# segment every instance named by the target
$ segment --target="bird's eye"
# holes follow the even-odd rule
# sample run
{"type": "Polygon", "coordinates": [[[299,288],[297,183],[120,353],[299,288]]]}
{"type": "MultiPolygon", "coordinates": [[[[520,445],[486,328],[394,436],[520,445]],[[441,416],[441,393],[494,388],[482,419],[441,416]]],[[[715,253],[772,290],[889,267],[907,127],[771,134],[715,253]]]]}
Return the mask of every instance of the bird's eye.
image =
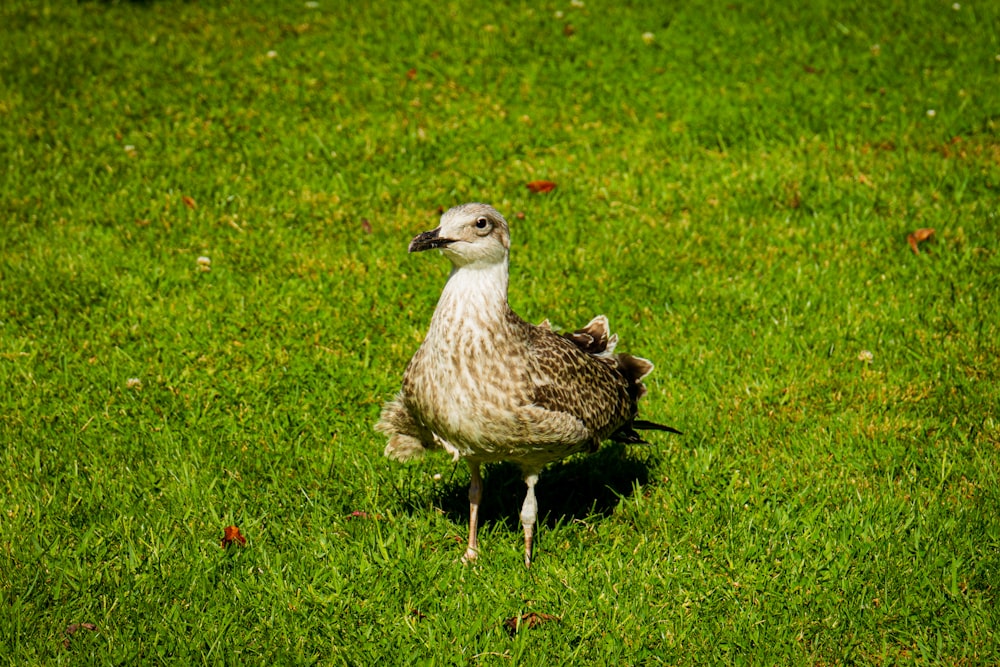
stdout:
{"type": "Polygon", "coordinates": [[[484,229],[488,226],[488,221],[486,217],[481,217],[476,220],[476,227],[479,229],[484,229]]]}

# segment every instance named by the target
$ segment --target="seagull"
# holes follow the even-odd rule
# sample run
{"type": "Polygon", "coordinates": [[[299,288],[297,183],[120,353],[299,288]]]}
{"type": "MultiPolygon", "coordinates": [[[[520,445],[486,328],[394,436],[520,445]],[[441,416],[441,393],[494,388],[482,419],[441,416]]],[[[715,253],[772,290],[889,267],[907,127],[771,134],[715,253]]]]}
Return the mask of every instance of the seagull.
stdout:
{"type": "Polygon", "coordinates": [[[546,320],[539,325],[530,324],[513,312],[508,303],[510,233],[507,221],[495,208],[482,203],[468,203],[444,212],[438,228],[417,235],[409,244],[409,253],[438,249],[452,262],[452,270],[438,302],[425,339],[404,371],[401,391],[383,407],[376,431],[389,437],[384,454],[394,460],[411,460],[430,450],[443,450],[455,460],[465,459],[471,473],[469,537],[463,561],[475,561],[479,554],[478,521],[483,489],[481,464],[508,460],[520,466],[528,490],[519,515],[524,530],[524,563],[530,567],[538,509],[534,490],[543,466],[576,453],[597,451],[601,442],[644,443],[637,430],[657,430],[680,433],[677,429],[637,418],[637,402],[646,390],[641,381],[654,367],[647,359],[614,352],[618,337],[610,332],[607,318],[601,314],[581,329],[565,334],[556,333],[546,320]]]}

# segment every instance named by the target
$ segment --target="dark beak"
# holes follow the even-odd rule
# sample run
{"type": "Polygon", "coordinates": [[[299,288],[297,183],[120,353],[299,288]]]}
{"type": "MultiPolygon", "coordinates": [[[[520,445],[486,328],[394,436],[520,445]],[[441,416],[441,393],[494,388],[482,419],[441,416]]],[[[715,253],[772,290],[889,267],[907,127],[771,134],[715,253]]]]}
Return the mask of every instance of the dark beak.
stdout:
{"type": "Polygon", "coordinates": [[[453,242],[454,240],[440,237],[440,228],[422,233],[413,238],[409,245],[409,252],[412,253],[437,248],[442,248],[453,242]]]}

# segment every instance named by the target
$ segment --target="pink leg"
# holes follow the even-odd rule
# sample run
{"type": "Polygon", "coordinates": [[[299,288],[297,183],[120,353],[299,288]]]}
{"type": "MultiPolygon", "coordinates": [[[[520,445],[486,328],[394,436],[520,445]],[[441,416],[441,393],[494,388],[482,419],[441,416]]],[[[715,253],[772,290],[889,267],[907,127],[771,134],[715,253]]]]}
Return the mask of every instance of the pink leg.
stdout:
{"type": "Polygon", "coordinates": [[[471,478],[469,490],[470,511],[469,534],[467,548],[463,560],[467,562],[475,561],[478,556],[478,519],[479,507],[482,497],[482,491],[483,487],[480,469],[480,463],[469,461],[468,464],[470,468],[471,478]]]}
{"type": "Polygon", "coordinates": [[[537,503],[534,488],[538,480],[538,472],[533,470],[524,471],[524,480],[527,486],[527,493],[522,508],[520,516],[524,531],[524,539],[525,547],[524,556],[525,566],[530,568],[533,548],[533,540],[535,532],[535,526],[537,518],[537,503]]]}

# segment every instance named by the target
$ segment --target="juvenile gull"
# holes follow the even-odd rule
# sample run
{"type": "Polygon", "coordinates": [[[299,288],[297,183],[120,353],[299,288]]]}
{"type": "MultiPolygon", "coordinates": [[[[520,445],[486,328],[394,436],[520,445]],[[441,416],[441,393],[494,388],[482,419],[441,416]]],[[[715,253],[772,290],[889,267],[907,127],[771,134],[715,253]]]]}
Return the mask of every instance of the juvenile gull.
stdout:
{"type": "Polygon", "coordinates": [[[508,279],[509,227],[502,215],[489,205],[471,202],[444,212],[439,228],[419,234],[410,243],[409,252],[439,248],[454,266],[439,300],[426,337],[404,372],[401,392],[384,405],[376,430],[390,437],[384,455],[397,460],[413,459],[429,449],[443,449],[456,460],[464,459],[471,469],[469,537],[464,559],[473,560],[478,556],[478,511],[482,496],[481,463],[509,461],[519,464],[528,490],[519,516],[524,527],[524,563],[530,566],[537,507],[534,488],[543,465],[582,451],[595,452],[603,440],[642,444],[637,428],[679,432],[670,427],[637,419],[637,401],[646,391],[641,381],[654,367],[648,360],[614,352],[618,335],[610,334],[606,316],[597,316],[585,328],[562,336],[552,331],[547,321],[538,326],[527,323],[511,310],[507,301],[508,279]]]}

